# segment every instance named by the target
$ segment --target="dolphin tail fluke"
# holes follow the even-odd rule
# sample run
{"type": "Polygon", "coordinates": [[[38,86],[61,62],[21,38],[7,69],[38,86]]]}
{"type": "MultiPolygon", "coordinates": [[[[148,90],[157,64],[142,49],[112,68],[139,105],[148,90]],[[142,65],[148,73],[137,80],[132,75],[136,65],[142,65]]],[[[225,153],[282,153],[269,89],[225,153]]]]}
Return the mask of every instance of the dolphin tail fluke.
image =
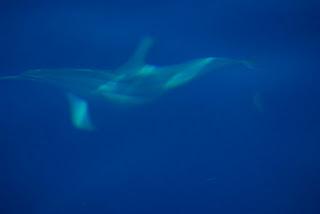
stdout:
{"type": "Polygon", "coordinates": [[[228,66],[243,66],[249,70],[254,69],[254,67],[253,62],[252,62],[248,60],[234,59],[219,57],[213,57],[212,64],[211,62],[210,68],[211,70],[215,70],[228,66]]]}
{"type": "Polygon", "coordinates": [[[255,68],[256,67],[254,62],[253,61],[245,60],[239,60],[238,62],[244,66],[248,69],[250,70],[254,70],[255,68]]]}
{"type": "Polygon", "coordinates": [[[68,101],[69,101],[71,117],[71,121],[74,127],[75,127],[82,130],[86,130],[90,131],[94,129],[94,127],[92,124],[89,113],[88,109],[88,105],[86,101],[74,95],[69,93],[70,94],[67,94],[68,101]]]}

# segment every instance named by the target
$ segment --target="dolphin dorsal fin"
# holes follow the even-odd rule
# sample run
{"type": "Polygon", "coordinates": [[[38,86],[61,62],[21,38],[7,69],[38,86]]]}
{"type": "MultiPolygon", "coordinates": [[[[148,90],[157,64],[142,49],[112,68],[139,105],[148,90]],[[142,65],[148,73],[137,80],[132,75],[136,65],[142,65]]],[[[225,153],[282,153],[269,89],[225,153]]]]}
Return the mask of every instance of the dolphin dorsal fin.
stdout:
{"type": "Polygon", "coordinates": [[[144,66],[145,64],[145,59],[148,52],[153,44],[153,39],[150,37],[144,37],[140,42],[138,46],[133,54],[125,64],[118,69],[119,72],[128,73],[135,72],[137,68],[138,69],[144,66]]]}

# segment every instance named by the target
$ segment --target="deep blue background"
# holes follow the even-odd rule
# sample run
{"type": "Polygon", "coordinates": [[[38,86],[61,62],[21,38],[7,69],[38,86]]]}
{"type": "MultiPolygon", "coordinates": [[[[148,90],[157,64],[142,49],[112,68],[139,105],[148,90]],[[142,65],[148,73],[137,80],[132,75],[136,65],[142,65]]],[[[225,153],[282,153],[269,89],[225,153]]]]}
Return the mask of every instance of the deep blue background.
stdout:
{"type": "Polygon", "coordinates": [[[233,68],[207,74],[184,86],[169,93],[152,103],[131,108],[120,108],[101,101],[90,102],[93,119],[99,130],[89,133],[76,130],[70,125],[66,100],[63,92],[44,85],[27,82],[1,81],[0,89],[0,214],[109,213],[113,214],[148,213],[260,213],[320,213],[319,201],[320,195],[320,113],[319,58],[320,14],[316,1],[289,0],[285,1],[267,0],[258,1],[250,0],[145,1],[115,0],[101,2],[91,1],[30,1],[2,1],[0,5],[0,69],[2,75],[15,74],[34,68],[57,68],[64,67],[87,68],[116,68],[128,58],[141,38],[147,35],[154,37],[156,42],[148,58],[149,63],[163,65],[181,62],[198,57],[217,56],[253,60],[256,68],[253,72],[240,68],[233,68]]]}

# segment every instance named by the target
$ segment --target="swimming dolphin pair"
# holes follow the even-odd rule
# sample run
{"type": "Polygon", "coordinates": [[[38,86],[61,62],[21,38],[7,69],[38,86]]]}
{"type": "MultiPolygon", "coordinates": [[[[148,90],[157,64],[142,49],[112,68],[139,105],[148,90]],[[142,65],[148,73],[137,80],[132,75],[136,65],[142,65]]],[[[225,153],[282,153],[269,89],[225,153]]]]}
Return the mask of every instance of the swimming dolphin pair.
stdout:
{"type": "Polygon", "coordinates": [[[30,70],[15,76],[10,76],[0,77],[0,79],[19,79],[32,80],[49,83],[64,89],[67,93],[68,100],[70,105],[71,121],[76,128],[87,130],[92,130],[94,127],[90,119],[87,102],[84,98],[93,96],[103,98],[114,103],[129,104],[139,104],[157,97],[167,91],[187,83],[199,75],[207,71],[215,70],[227,65],[236,64],[241,64],[249,67],[250,65],[245,61],[214,57],[201,58],[189,61],[184,63],[167,66],[157,66],[146,64],[145,58],[153,43],[152,38],[144,38],[140,43],[135,52],[123,66],[113,71],[108,70],[80,69],[40,69],[30,70]]]}

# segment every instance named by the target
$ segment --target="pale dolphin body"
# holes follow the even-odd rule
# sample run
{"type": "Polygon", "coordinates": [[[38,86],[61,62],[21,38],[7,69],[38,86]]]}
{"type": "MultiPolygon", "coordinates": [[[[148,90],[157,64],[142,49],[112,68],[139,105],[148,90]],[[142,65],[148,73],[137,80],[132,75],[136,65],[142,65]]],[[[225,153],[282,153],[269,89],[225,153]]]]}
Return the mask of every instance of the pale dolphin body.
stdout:
{"type": "Polygon", "coordinates": [[[21,79],[34,80],[49,83],[64,89],[68,92],[68,99],[71,111],[71,121],[76,128],[87,130],[91,130],[94,128],[90,119],[87,102],[78,96],[85,97],[95,96],[100,97],[115,103],[128,104],[139,104],[157,97],[167,91],[187,83],[203,72],[215,70],[226,65],[235,64],[242,64],[247,66],[246,62],[242,61],[223,58],[209,57],[192,60],[185,63],[168,66],[157,66],[146,64],[145,61],[146,56],[153,42],[150,38],[145,38],[140,44],[135,52],[129,60],[122,66],[114,71],[106,70],[80,69],[40,69],[30,70],[16,76],[12,76],[0,77],[0,79],[21,79]]]}

